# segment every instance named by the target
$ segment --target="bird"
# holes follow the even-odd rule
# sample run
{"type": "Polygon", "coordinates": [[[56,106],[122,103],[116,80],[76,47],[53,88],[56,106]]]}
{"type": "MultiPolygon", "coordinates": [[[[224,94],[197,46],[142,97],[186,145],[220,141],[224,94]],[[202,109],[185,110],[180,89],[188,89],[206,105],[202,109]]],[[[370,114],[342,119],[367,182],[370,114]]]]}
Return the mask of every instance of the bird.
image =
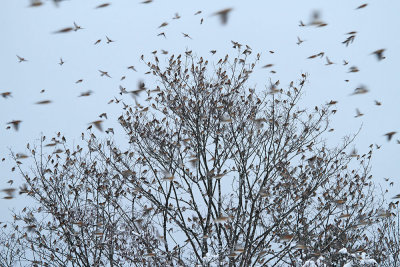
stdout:
{"type": "Polygon", "coordinates": [[[80,79],[75,82],[76,84],[84,82],[83,81],[83,79],[80,79]]]}
{"type": "Polygon", "coordinates": [[[53,32],[54,34],[61,33],[67,33],[74,30],[74,28],[70,27],[65,27],[67,28],[63,28],[57,31],[53,32]]]}
{"type": "Polygon", "coordinates": [[[98,116],[101,118],[106,117],[104,118],[109,119],[107,117],[107,113],[103,113],[98,116]]]}
{"type": "Polygon", "coordinates": [[[133,65],[129,66],[128,65],[127,69],[130,69],[136,72],[137,72],[137,71],[133,65]]]}
{"type": "Polygon", "coordinates": [[[61,66],[65,63],[62,58],[60,58],[60,62],[58,64],[61,66]]]}
{"type": "Polygon", "coordinates": [[[296,44],[299,45],[303,42],[305,41],[303,40],[301,40],[300,37],[297,37],[297,41],[298,40],[296,44]]]}
{"type": "Polygon", "coordinates": [[[83,92],[77,97],[84,97],[89,96],[94,92],[90,90],[83,92]]]}
{"type": "Polygon", "coordinates": [[[364,114],[360,112],[360,111],[357,107],[356,112],[356,114],[355,118],[357,118],[363,116],[364,114]]]}
{"type": "Polygon", "coordinates": [[[9,122],[6,124],[12,125],[15,131],[18,131],[19,130],[19,126],[22,121],[20,120],[14,120],[9,122]]]}
{"type": "Polygon", "coordinates": [[[355,95],[368,93],[369,91],[364,85],[360,85],[362,86],[356,88],[351,95],[355,95]]]}
{"type": "Polygon", "coordinates": [[[163,22],[158,28],[161,28],[166,26],[169,24],[167,22],[163,22]]]}
{"type": "Polygon", "coordinates": [[[192,39],[188,34],[182,32],[183,36],[187,38],[192,39]]]}
{"type": "Polygon", "coordinates": [[[140,3],[144,4],[148,4],[152,2],[154,0],[146,0],[140,3]]]}
{"type": "Polygon", "coordinates": [[[381,49],[377,50],[371,53],[372,55],[376,55],[376,56],[379,61],[385,59],[385,56],[384,58],[383,54],[386,49],[381,49]]]}
{"type": "Polygon", "coordinates": [[[30,3],[29,7],[38,7],[42,5],[44,5],[42,4],[44,3],[39,0],[31,0],[31,5],[30,3]]]}
{"type": "Polygon", "coordinates": [[[326,57],[327,63],[324,65],[329,65],[336,64],[332,62],[332,60],[331,62],[327,56],[326,57]]]}
{"type": "Polygon", "coordinates": [[[90,124],[95,126],[98,130],[102,132],[103,130],[102,126],[103,120],[97,120],[90,123],[90,124]]]}
{"type": "Polygon", "coordinates": [[[74,29],[72,30],[76,31],[84,29],[85,28],[83,28],[75,23],[76,22],[73,22],[74,26],[74,29]]]}
{"type": "Polygon", "coordinates": [[[299,27],[303,27],[306,26],[303,22],[303,21],[300,20],[299,23],[299,27]]]}
{"type": "Polygon", "coordinates": [[[375,105],[380,106],[383,104],[379,101],[375,100],[374,99],[375,105]]]}
{"type": "Polygon", "coordinates": [[[211,50],[210,53],[214,55],[217,51],[215,50],[211,50]]]}
{"type": "Polygon", "coordinates": [[[392,141],[391,140],[393,136],[394,135],[398,132],[394,131],[391,131],[393,132],[389,132],[383,135],[386,136],[387,136],[388,141],[392,141]]]}
{"type": "Polygon", "coordinates": [[[343,65],[347,65],[349,62],[345,60],[343,60],[343,65]]]}
{"type": "Polygon", "coordinates": [[[93,44],[95,45],[99,44],[101,41],[101,39],[99,39],[93,44]]]}
{"type": "Polygon", "coordinates": [[[101,77],[104,76],[111,78],[111,77],[108,73],[108,72],[100,70],[98,70],[101,74],[100,75],[101,77]]]}
{"type": "Polygon", "coordinates": [[[364,8],[369,4],[365,3],[361,5],[356,8],[356,9],[360,9],[364,8]]]}
{"type": "Polygon", "coordinates": [[[164,36],[165,39],[166,37],[166,36],[164,32],[160,32],[162,33],[157,34],[157,36],[164,36]]]}
{"type": "Polygon", "coordinates": [[[226,25],[228,21],[228,17],[229,13],[234,9],[230,8],[227,8],[222,10],[221,10],[214,13],[213,15],[215,16],[219,16],[221,21],[222,26],[223,25],[226,25]]]}
{"type": "Polygon", "coordinates": [[[29,61],[24,58],[17,55],[16,55],[19,60],[19,63],[29,61]]]}
{"type": "Polygon", "coordinates": [[[179,19],[182,17],[177,13],[175,13],[175,16],[171,19],[179,19]]]}
{"type": "Polygon", "coordinates": [[[346,41],[345,39],[342,43],[346,45],[347,48],[349,44],[353,43],[354,40],[356,36],[354,35],[352,35],[348,37],[347,36],[346,41]]]}
{"type": "Polygon", "coordinates": [[[101,4],[95,7],[95,9],[107,7],[111,5],[110,3],[104,3],[102,4],[101,4]]]}
{"type": "Polygon", "coordinates": [[[114,42],[116,41],[112,40],[107,36],[106,35],[107,43],[108,44],[114,42]]]}
{"type": "Polygon", "coordinates": [[[0,95],[4,98],[12,97],[11,94],[13,93],[9,92],[2,92],[4,93],[0,93],[0,95]]]}
{"type": "Polygon", "coordinates": [[[269,68],[273,66],[275,64],[267,64],[262,67],[263,68],[269,68]]]}
{"type": "Polygon", "coordinates": [[[359,69],[355,66],[351,66],[353,67],[350,67],[348,72],[350,73],[354,73],[359,71],[359,69]]]}
{"type": "Polygon", "coordinates": [[[198,11],[193,15],[197,15],[202,13],[202,11],[198,11]]]}
{"type": "Polygon", "coordinates": [[[34,104],[49,104],[53,101],[49,100],[41,100],[43,101],[39,101],[34,104]]]}

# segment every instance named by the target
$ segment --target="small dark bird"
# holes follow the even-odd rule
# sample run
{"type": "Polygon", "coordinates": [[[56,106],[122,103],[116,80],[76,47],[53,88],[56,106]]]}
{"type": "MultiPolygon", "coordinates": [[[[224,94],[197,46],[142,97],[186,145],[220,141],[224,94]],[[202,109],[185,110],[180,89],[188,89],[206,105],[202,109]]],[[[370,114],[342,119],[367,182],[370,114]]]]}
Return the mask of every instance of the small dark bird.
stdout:
{"type": "Polygon", "coordinates": [[[94,92],[90,90],[89,90],[85,92],[83,92],[77,97],[84,97],[89,96],[94,92]]]}
{"type": "Polygon", "coordinates": [[[100,75],[101,77],[104,76],[111,78],[111,77],[108,73],[108,72],[100,70],[97,70],[102,74],[100,75]]]}
{"type": "Polygon", "coordinates": [[[385,59],[385,56],[384,58],[383,54],[386,49],[381,49],[377,50],[370,54],[373,54],[377,56],[377,58],[379,61],[385,59]]]}
{"type": "Polygon", "coordinates": [[[388,141],[392,141],[391,140],[393,136],[393,135],[397,133],[396,131],[391,131],[393,132],[389,132],[384,135],[385,136],[387,136],[388,141]]]}
{"type": "Polygon", "coordinates": [[[375,101],[375,105],[380,106],[383,104],[379,101],[375,100],[373,101],[375,101]]]}
{"type": "Polygon", "coordinates": [[[101,39],[99,39],[93,44],[95,45],[99,44],[101,41],[101,39]]]}
{"type": "Polygon", "coordinates": [[[24,58],[17,55],[16,55],[19,60],[19,63],[24,62],[28,61],[24,58]]]}
{"type": "Polygon", "coordinates": [[[60,58],[60,62],[58,64],[61,66],[65,63],[62,58],[60,58]]]}
{"type": "Polygon", "coordinates": [[[111,5],[110,3],[103,3],[105,4],[101,4],[95,7],[95,9],[107,7],[111,5]]]}
{"type": "Polygon", "coordinates": [[[165,39],[166,37],[166,36],[164,32],[160,32],[162,33],[157,34],[157,36],[164,36],[165,39]]]}
{"type": "Polygon", "coordinates": [[[299,45],[303,42],[305,41],[303,40],[302,40],[298,37],[297,36],[298,42],[295,44],[299,45]]]}
{"type": "Polygon", "coordinates": [[[14,120],[7,123],[8,124],[9,124],[13,126],[14,130],[18,131],[19,129],[19,124],[23,121],[19,120],[14,120]]]}
{"type": "Polygon", "coordinates": [[[76,31],[84,29],[83,27],[82,29],[82,27],[78,25],[74,22],[73,25],[74,23],[74,29],[72,30],[76,31]]]}
{"type": "Polygon", "coordinates": [[[202,11],[198,11],[193,15],[197,15],[202,13],[202,11]]]}
{"type": "Polygon", "coordinates": [[[0,95],[4,98],[12,97],[11,96],[11,92],[2,92],[4,93],[0,93],[0,95]]]}
{"type": "Polygon", "coordinates": [[[234,9],[231,8],[228,8],[224,9],[214,13],[213,15],[218,15],[220,17],[221,23],[222,25],[226,25],[228,21],[228,17],[229,13],[234,9]]]}
{"type": "Polygon", "coordinates": [[[42,5],[44,5],[42,4],[44,3],[39,0],[31,0],[31,3],[29,7],[38,7],[42,5]]]}
{"type": "Polygon", "coordinates": [[[41,100],[43,101],[39,101],[34,104],[49,104],[53,101],[49,100],[41,100]]]}
{"type": "Polygon", "coordinates": [[[364,8],[369,4],[366,3],[364,4],[363,4],[357,7],[356,9],[360,9],[364,8]]]}
{"type": "Polygon", "coordinates": [[[136,72],[137,72],[137,71],[133,65],[129,66],[128,65],[127,69],[130,69],[136,72]]]}
{"type": "Polygon", "coordinates": [[[90,123],[90,124],[95,126],[98,130],[102,132],[103,131],[102,124],[103,120],[97,120],[90,123]]]}
{"type": "Polygon", "coordinates": [[[116,42],[112,40],[107,36],[106,36],[107,42],[107,44],[114,42],[116,42]]]}
{"type": "Polygon", "coordinates": [[[57,34],[55,33],[67,33],[74,30],[72,27],[68,27],[61,29],[57,31],[53,32],[53,33],[57,34]]]}
{"type": "Polygon", "coordinates": [[[166,26],[169,24],[167,22],[163,22],[158,28],[161,28],[166,26]]]}
{"type": "Polygon", "coordinates": [[[187,38],[192,39],[188,34],[182,32],[183,36],[187,38]]]}
{"type": "Polygon", "coordinates": [[[217,51],[215,50],[211,50],[210,53],[214,55],[217,51]]]}

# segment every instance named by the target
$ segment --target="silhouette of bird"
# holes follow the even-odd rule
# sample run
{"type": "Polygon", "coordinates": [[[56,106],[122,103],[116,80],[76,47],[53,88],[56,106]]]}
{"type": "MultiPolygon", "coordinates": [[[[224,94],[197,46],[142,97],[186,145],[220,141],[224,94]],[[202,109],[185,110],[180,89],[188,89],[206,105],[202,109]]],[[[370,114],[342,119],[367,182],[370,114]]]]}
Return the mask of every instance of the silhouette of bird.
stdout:
{"type": "Polygon", "coordinates": [[[11,96],[12,93],[10,92],[2,92],[4,93],[0,93],[0,95],[4,98],[12,97],[11,96]]]}
{"type": "Polygon", "coordinates": [[[107,43],[108,44],[114,42],[116,41],[112,40],[107,36],[106,35],[107,43]]]}
{"type": "Polygon", "coordinates": [[[98,70],[101,74],[100,75],[101,77],[104,76],[111,78],[111,77],[108,73],[108,72],[100,70],[98,70]]]}
{"type": "Polygon", "coordinates": [[[376,55],[376,56],[379,61],[385,59],[385,56],[384,58],[383,54],[386,49],[381,49],[377,50],[371,53],[372,54],[376,55]]]}
{"type": "Polygon", "coordinates": [[[17,55],[17,57],[19,61],[19,63],[29,61],[24,58],[17,55]]]}
{"type": "Polygon", "coordinates": [[[72,30],[76,31],[84,29],[85,28],[83,28],[74,22],[73,21],[74,27],[74,29],[72,30]]]}
{"type": "Polygon", "coordinates": [[[9,122],[6,124],[12,125],[14,129],[14,130],[18,131],[19,130],[19,126],[22,121],[20,120],[14,120],[9,122]]]}
{"type": "Polygon", "coordinates": [[[222,25],[226,25],[228,21],[229,12],[230,13],[233,9],[231,8],[228,8],[218,11],[213,14],[214,16],[218,15],[220,17],[221,23],[222,25]]]}
{"type": "Polygon", "coordinates": [[[305,41],[303,40],[301,40],[300,37],[297,37],[297,41],[298,40],[296,44],[299,45],[303,42],[305,41]]]}
{"type": "Polygon", "coordinates": [[[395,131],[391,131],[393,132],[389,132],[384,135],[385,136],[387,136],[388,141],[392,141],[391,140],[393,136],[394,135],[398,132],[395,131]]]}
{"type": "Polygon", "coordinates": [[[111,3],[105,3],[101,4],[95,7],[95,9],[103,8],[107,7],[111,5],[111,3]]]}
{"type": "Polygon", "coordinates": [[[192,37],[191,37],[187,34],[182,32],[183,36],[187,38],[192,39],[192,37]]]}
{"type": "Polygon", "coordinates": [[[67,33],[74,30],[74,28],[70,27],[65,27],[67,28],[63,28],[57,31],[53,32],[53,33],[57,34],[58,33],[67,33]]]}
{"type": "Polygon", "coordinates": [[[369,4],[366,3],[364,4],[363,4],[357,7],[356,9],[360,9],[364,8],[369,4]]]}
{"type": "Polygon", "coordinates": [[[65,63],[62,58],[60,58],[60,62],[58,64],[61,66],[65,63]]]}

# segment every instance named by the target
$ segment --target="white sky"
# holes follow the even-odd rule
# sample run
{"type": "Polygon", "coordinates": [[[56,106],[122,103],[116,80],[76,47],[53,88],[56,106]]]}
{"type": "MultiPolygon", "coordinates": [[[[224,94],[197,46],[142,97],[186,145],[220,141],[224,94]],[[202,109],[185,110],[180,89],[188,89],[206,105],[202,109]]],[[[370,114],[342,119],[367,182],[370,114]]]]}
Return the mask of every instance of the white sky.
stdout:
{"type": "MultiPolygon", "coordinates": [[[[104,111],[110,116],[104,127],[117,127],[116,119],[120,114],[120,107],[106,104],[114,95],[119,97],[119,84],[133,91],[140,78],[151,84],[153,78],[143,73],[148,69],[139,59],[142,54],[150,60],[152,50],[166,50],[170,53],[182,53],[187,49],[210,60],[222,57],[227,53],[235,56],[230,40],[250,45],[255,53],[260,52],[262,56],[261,64],[251,80],[261,91],[270,78],[274,81],[279,79],[284,86],[297,79],[302,71],[310,74],[302,105],[309,108],[333,100],[339,101],[337,114],[332,121],[335,131],[329,135],[332,146],[347,134],[355,133],[363,123],[363,128],[355,143],[360,153],[367,151],[367,146],[373,142],[384,146],[374,154],[373,165],[374,182],[381,183],[384,191],[389,185],[382,181],[384,177],[390,178],[395,182],[389,193],[389,197],[399,193],[400,147],[395,141],[400,138],[399,132],[389,144],[383,135],[390,131],[400,131],[399,109],[400,91],[400,67],[400,39],[398,35],[400,27],[400,2],[395,0],[369,1],[367,7],[359,10],[354,9],[365,2],[344,0],[320,1],[248,1],[228,0],[214,1],[206,0],[200,1],[158,0],[146,5],[134,0],[114,0],[109,7],[101,9],[93,8],[105,2],[72,0],[64,1],[58,9],[49,0],[42,7],[28,8],[30,1],[2,0],[0,11],[0,78],[0,92],[11,91],[14,97],[0,100],[0,158],[8,157],[10,147],[14,152],[25,152],[26,142],[35,143],[42,133],[50,137],[60,130],[71,143],[79,143],[81,132],[104,111]],[[329,25],[322,28],[298,26],[300,20],[308,23],[314,10],[321,11],[321,18],[329,25]],[[232,6],[228,25],[222,27],[217,17],[211,15],[215,12],[232,6]],[[53,35],[54,31],[73,26],[74,21],[85,29],[80,31],[53,35]],[[305,59],[322,51],[336,64],[325,67],[326,59],[305,59]],[[358,31],[355,41],[347,47],[341,43],[350,31],[358,31]],[[362,83],[371,91],[366,95],[348,96],[362,83]],[[19,131],[6,130],[7,122],[13,120],[22,120],[19,131]],[[370,53],[381,48],[386,48],[385,59],[379,62],[370,53]],[[273,62],[276,74],[272,74],[261,66],[273,62]],[[34,105],[35,102],[47,99],[54,101],[49,105],[34,105]],[[91,89],[94,94],[88,97],[77,97],[80,93],[91,89]],[[108,71],[112,78],[100,77],[98,70],[108,71]],[[349,66],[356,66],[361,70],[356,73],[348,73],[349,66]],[[354,119],[356,108],[366,115],[354,119]],[[18,63],[16,55],[26,58],[28,62],[18,63]],[[116,42],[106,45],[106,35],[116,42]],[[297,36],[306,41],[298,47],[297,36]],[[138,71],[126,70],[129,65],[134,65],[138,71]],[[172,19],[177,11],[181,17],[178,21],[172,19]],[[383,102],[382,106],[373,105],[375,99],[383,102]],[[64,66],[57,65],[61,56],[65,62],[64,66]],[[163,22],[168,22],[169,26],[157,29],[163,22]],[[213,49],[218,51],[214,57],[208,52],[213,49]],[[342,65],[343,59],[350,61],[346,67],[342,65]],[[193,39],[184,38],[182,32],[190,35],[193,39]],[[99,45],[93,45],[97,39],[103,39],[99,45]],[[78,79],[85,79],[81,84],[74,84],[78,79]],[[193,16],[197,10],[202,10],[201,15],[193,16]],[[167,38],[156,35],[164,31],[167,38]],[[200,18],[204,18],[204,23],[200,26],[200,18]],[[124,74],[127,79],[119,81],[124,74]]],[[[12,178],[17,186],[22,182],[17,174],[10,171],[13,165],[10,160],[0,163],[0,188],[10,187],[6,182],[12,178]]],[[[0,222],[9,219],[8,208],[26,205],[26,199],[5,200],[0,198],[0,222]]],[[[134,102],[128,97],[126,101],[134,102]]],[[[29,165],[25,160],[24,167],[29,165]]]]}

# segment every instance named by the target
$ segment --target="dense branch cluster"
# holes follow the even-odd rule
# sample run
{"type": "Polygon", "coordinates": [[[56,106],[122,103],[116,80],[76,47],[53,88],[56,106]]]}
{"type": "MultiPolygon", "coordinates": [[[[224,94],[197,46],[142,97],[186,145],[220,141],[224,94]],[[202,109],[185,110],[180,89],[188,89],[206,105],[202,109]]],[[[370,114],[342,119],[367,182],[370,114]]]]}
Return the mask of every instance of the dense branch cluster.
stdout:
{"type": "Polygon", "coordinates": [[[21,192],[37,204],[15,214],[11,232],[18,236],[13,245],[24,247],[25,251],[16,253],[18,260],[46,266],[313,266],[339,266],[349,259],[359,265],[369,255],[380,261],[384,258],[373,247],[387,236],[383,232],[378,236],[369,233],[376,223],[388,219],[392,213],[381,209],[382,202],[373,197],[374,189],[369,171],[372,148],[365,154],[360,155],[349,148],[355,136],[344,138],[342,144],[331,148],[323,141],[330,132],[329,119],[335,111],[332,103],[309,109],[299,109],[299,101],[308,75],[302,74],[299,80],[282,89],[279,82],[272,82],[264,89],[251,88],[249,78],[260,58],[258,54],[252,63],[252,48],[235,43],[238,56],[232,60],[227,56],[214,65],[205,59],[194,56],[191,51],[160,61],[156,55],[152,62],[146,62],[157,82],[154,89],[146,88],[147,100],[135,106],[123,104],[123,114],[118,118],[130,144],[122,146],[111,136],[102,139],[89,132],[85,147],[69,148],[64,138],[59,135],[47,143],[45,136],[34,149],[28,146],[34,165],[31,170],[23,170],[16,157],[17,165],[28,186],[21,192]],[[44,152],[45,148],[54,148],[53,153],[44,152]]]}

